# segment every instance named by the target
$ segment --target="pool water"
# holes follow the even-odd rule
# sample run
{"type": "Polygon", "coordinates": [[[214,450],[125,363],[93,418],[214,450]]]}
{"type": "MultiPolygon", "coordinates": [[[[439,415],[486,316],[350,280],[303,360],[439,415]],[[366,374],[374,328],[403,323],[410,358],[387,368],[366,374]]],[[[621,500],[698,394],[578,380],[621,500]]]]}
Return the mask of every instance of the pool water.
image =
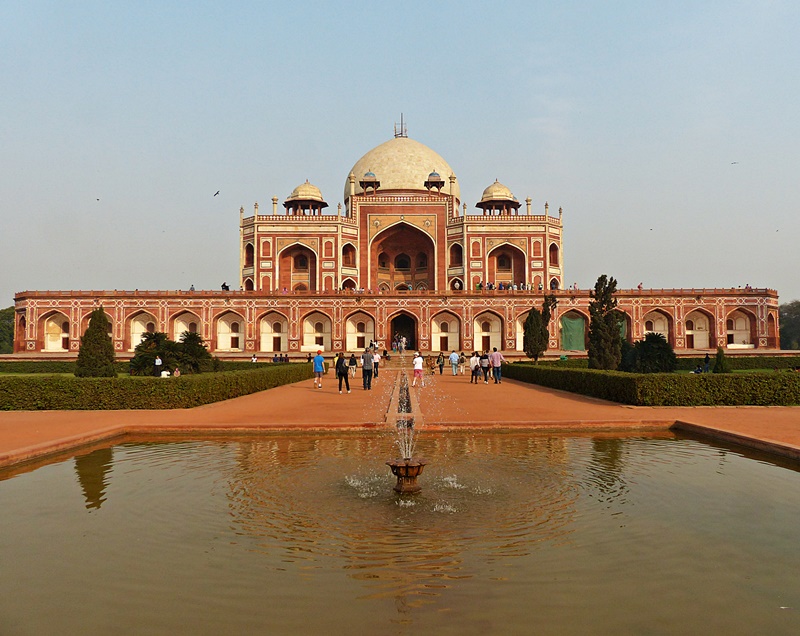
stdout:
{"type": "Polygon", "coordinates": [[[191,441],[143,441],[99,449],[30,470],[0,473],[0,634],[800,634],[800,474],[793,463],[667,433],[640,436],[422,432],[417,452],[427,460],[421,494],[403,499],[393,492],[394,479],[383,462],[396,456],[390,431],[353,434],[277,435],[191,441]]]}

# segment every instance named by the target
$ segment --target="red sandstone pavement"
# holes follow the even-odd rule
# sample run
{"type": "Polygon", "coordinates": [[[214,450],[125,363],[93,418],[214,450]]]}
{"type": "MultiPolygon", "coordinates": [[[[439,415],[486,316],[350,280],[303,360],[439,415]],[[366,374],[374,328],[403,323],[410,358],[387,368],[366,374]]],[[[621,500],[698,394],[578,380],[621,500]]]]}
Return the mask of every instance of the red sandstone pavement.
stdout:
{"type": "MultiPolygon", "coordinates": [[[[7,466],[125,435],[169,434],[200,435],[270,431],[374,428],[395,422],[396,416],[388,411],[398,373],[397,369],[385,369],[370,391],[364,391],[359,377],[351,382],[352,393],[340,395],[332,376],[326,377],[321,391],[309,380],[230,400],[186,410],[134,411],[68,411],[0,412],[0,466],[7,466]]],[[[800,458],[800,407],[684,407],[680,408],[630,407],[505,379],[501,384],[470,384],[468,376],[454,376],[446,369],[444,375],[426,376],[426,386],[411,388],[414,419],[430,430],[467,427],[548,430],[630,430],[679,428],[800,458]]]]}

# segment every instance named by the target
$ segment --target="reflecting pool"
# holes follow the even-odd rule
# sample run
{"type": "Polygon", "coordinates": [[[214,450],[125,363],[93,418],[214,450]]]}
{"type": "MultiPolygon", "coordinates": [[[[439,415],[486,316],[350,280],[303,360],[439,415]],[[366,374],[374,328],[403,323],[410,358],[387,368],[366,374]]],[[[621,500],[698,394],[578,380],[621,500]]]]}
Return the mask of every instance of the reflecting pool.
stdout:
{"type": "Polygon", "coordinates": [[[418,496],[400,497],[392,490],[395,480],[384,464],[397,453],[389,431],[342,435],[277,435],[190,441],[154,439],[98,449],[38,467],[0,473],[0,632],[6,634],[800,634],[800,474],[793,463],[667,433],[631,437],[611,434],[559,435],[511,432],[422,434],[416,452],[428,461],[418,496]]]}

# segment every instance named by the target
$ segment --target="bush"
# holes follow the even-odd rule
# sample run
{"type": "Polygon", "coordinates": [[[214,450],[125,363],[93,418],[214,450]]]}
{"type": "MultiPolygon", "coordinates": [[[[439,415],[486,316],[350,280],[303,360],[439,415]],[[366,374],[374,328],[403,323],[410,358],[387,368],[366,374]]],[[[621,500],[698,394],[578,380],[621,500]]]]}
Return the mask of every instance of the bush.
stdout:
{"type": "Polygon", "coordinates": [[[633,345],[623,341],[623,353],[620,367],[621,371],[641,373],[669,373],[675,370],[677,366],[677,358],[670,344],[662,334],[652,332],[647,334],[643,340],[636,341],[633,345]]]}
{"type": "Polygon", "coordinates": [[[593,370],[564,369],[526,364],[516,364],[503,366],[503,374],[510,378],[625,404],[642,406],[793,405],[800,405],[800,374],[788,371],[769,374],[639,374],[593,370]]]}
{"type": "Polygon", "coordinates": [[[286,364],[282,365],[269,365],[245,371],[233,371],[210,374],[187,375],[176,378],[133,377],[111,378],[41,377],[0,377],[0,410],[99,410],[188,408],[241,396],[310,378],[313,374],[311,365],[286,364]]]}

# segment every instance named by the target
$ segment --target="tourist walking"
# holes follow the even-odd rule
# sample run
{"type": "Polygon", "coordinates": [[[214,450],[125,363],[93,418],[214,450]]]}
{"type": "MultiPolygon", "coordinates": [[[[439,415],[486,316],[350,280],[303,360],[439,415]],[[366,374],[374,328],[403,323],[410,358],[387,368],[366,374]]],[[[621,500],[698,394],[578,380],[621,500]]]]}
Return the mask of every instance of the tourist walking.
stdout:
{"type": "Polygon", "coordinates": [[[412,387],[416,386],[417,380],[418,378],[420,380],[420,384],[424,387],[424,375],[423,365],[424,361],[420,353],[416,352],[414,355],[412,362],[413,370],[413,376],[412,387]]]}
{"type": "Polygon", "coordinates": [[[440,375],[443,373],[443,369],[445,361],[444,356],[442,352],[440,352],[436,360],[436,365],[438,366],[440,375]]]}
{"type": "Polygon", "coordinates": [[[344,352],[339,352],[335,367],[339,388],[339,394],[342,394],[342,384],[344,380],[346,387],[347,393],[350,394],[349,374],[348,363],[344,356],[344,352]]]}
{"type": "Polygon", "coordinates": [[[492,371],[495,383],[502,383],[501,367],[502,363],[506,361],[501,352],[498,352],[496,347],[494,347],[492,352],[489,357],[491,363],[492,371]]]}
{"type": "Polygon", "coordinates": [[[462,376],[463,375],[465,371],[466,358],[464,353],[463,351],[460,353],[458,365],[459,372],[462,376]]]}
{"type": "Polygon", "coordinates": [[[458,367],[460,358],[454,349],[449,356],[449,361],[451,365],[452,369],[452,376],[456,376],[458,372],[458,367]]]}
{"type": "Polygon", "coordinates": [[[357,365],[358,363],[356,358],[354,354],[351,354],[348,364],[349,369],[351,377],[355,378],[356,374],[357,365]]]}
{"type": "Polygon", "coordinates": [[[710,367],[710,354],[706,353],[704,361],[704,371],[705,373],[709,373],[710,367]]]}
{"type": "Polygon", "coordinates": [[[322,355],[322,350],[318,350],[316,355],[313,359],[313,365],[314,379],[315,387],[320,389],[322,388],[321,384],[323,375],[325,370],[324,363],[324,358],[322,355]]]}
{"type": "Polygon", "coordinates": [[[381,356],[376,348],[373,355],[373,377],[377,380],[379,373],[379,367],[381,360],[381,356]]]}
{"type": "Polygon", "coordinates": [[[163,363],[162,359],[158,355],[155,357],[154,364],[154,375],[158,377],[162,376],[161,375],[161,371],[163,363]]]}
{"type": "Polygon", "coordinates": [[[480,368],[484,378],[484,383],[488,385],[488,380],[490,368],[490,362],[488,354],[488,351],[484,350],[480,356],[479,361],[480,368]]]}
{"type": "Polygon", "coordinates": [[[369,349],[365,349],[364,353],[361,357],[362,371],[362,381],[364,390],[371,390],[373,372],[374,360],[372,353],[369,349]]]}
{"type": "Polygon", "coordinates": [[[478,384],[481,373],[480,364],[480,358],[477,352],[473,352],[473,353],[469,361],[470,369],[470,383],[478,384]]]}

